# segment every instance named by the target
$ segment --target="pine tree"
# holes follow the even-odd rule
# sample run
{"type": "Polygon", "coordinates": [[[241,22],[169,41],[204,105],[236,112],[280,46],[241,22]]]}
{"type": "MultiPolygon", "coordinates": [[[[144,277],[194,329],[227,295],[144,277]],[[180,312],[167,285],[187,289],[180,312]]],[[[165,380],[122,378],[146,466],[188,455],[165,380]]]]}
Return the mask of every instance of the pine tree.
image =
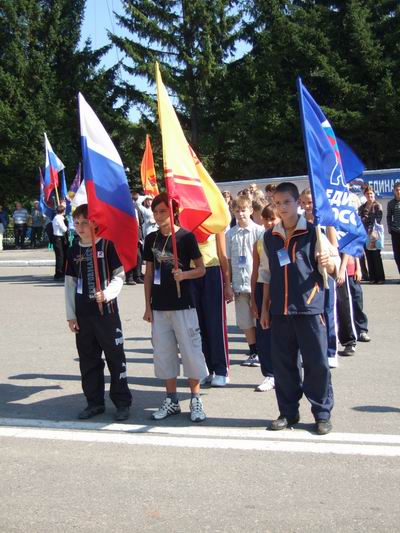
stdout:
{"type": "MultiPolygon", "coordinates": [[[[209,112],[213,99],[213,91],[225,71],[225,62],[234,50],[237,37],[236,25],[239,19],[239,12],[233,12],[232,7],[235,3],[229,0],[218,0],[211,2],[203,0],[123,0],[125,15],[118,17],[120,24],[131,32],[132,38],[122,38],[112,35],[111,39],[124,53],[129,61],[125,62],[124,68],[130,75],[143,77],[151,87],[154,87],[155,71],[155,62],[159,62],[165,85],[170,87],[177,100],[175,103],[184,127],[188,128],[190,141],[197,149],[199,143],[203,142],[208,132],[207,123],[209,112]]],[[[148,118],[155,116],[155,93],[139,91],[135,86],[125,84],[126,94],[130,101],[140,107],[144,115],[150,111],[148,118]]]]}
{"type": "Polygon", "coordinates": [[[44,165],[43,131],[46,131],[54,149],[66,166],[67,179],[71,181],[80,158],[80,141],[77,102],[77,94],[81,90],[96,111],[122,152],[123,159],[129,154],[133,136],[136,130],[127,119],[127,108],[117,104],[121,93],[116,84],[117,67],[107,70],[98,68],[100,61],[107,47],[93,52],[90,41],[79,51],[79,43],[85,0],[3,0],[0,13],[0,201],[35,197],[39,193],[38,167],[44,165]]]}

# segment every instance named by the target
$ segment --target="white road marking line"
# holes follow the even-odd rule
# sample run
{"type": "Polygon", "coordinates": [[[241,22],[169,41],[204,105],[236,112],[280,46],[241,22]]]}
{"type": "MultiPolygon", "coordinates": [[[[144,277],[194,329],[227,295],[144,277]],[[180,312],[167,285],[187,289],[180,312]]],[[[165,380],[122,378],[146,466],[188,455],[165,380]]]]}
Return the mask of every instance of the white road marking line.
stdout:
{"type": "Polygon", "coordinates": [[[144,445],[185,448],[222,449],[281,452],[327,454],[373,456],[400,457],[400,446],[345,444],[322,442],[303,442],[250,440],[180,437],[149,435],[144,434],[120,433],[78,431],[2,427],[0,431],[0,436],[27,439],[35,439],[59,441],[103,443],[134,445],[144,445]]]}
{"type": "Polygon", "coordinates": [[[289,430],[274,432],[263,429],[255,429],[200,425],[193,425],[180,427],[145,425],[109,423],[89,421],[56,421],[41,419],[0,418],[0,427],[5,426],[52,429],[84,430],[93,431],[110,431],[114,432],[155,434],[166,436],[175,436],[229,438],[248,439],[313,441],[356,443],[400,445],[400,435],[380,434],[338,433],[333,432],[322,437],[301,429],[289,430]]]}
{"type": "Polygon", "coordinates": [[[227,449],[305,453],[376,456],[395,457],[400,456],[399,435],[333,434],[321,437],[302,431],[283,431],[278,434],[265,431],[228,428],[215,428],[194,426],[181,428],[161,427],[133,425],[92,423],[86,422],[58,422],[42,420],[12,419],[0,419],[0,437],[10,437],[15,438],[122,444],[217,449],[227,449]],[[368,443],[379,443],[374,445],[368,443]]]}

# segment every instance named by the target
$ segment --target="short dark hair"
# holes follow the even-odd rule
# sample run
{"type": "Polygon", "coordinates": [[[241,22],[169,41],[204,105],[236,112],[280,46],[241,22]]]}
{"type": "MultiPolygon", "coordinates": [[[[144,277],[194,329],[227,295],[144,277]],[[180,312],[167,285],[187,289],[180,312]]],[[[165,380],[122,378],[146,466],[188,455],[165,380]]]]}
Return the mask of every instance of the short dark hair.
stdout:
{"type": "Polygon", "coordinates": [[[294,183],[288,182],[283,182],[279,184],[278,184],[274,192],[274,194],[279,193],[288,193],[297,201],[299,198],[299,192],[297,187],[294,183]]]}
{"type": "Polygon", "coordinates": [[[265,187],[265,192],[273,192],[271,193],[275,192],[276,189],[276,185],[274,184],[267,184],[265,187]]]}
{"type": "Polygon", "coordinates": [[[276,210],[273,206],[272,204],[267,204],[263,209],[261,213],[262,218],[263,218],[266,220],[274,220],[276,217],[277,219],[277,214],[276,210]]]}
{"type": "Polygon", "coordinates": [[[399,181],[395,182],[395,183],[393,187],[393,189],[398,188],[396,187],[400,187],[400,181],[399,181]]]}
{"type": "MultiPolygon", "coordinates": [[[[163,192],[159,194],[152,200],[151,206],[151,210],[154,212],[155,209],[159,204],[164,203],[169,209],[169,198],[167,192],[163,192]]],[[[174,217],[174,223],[179,226],[179,206],[176,200],[172,198],[172,206],[174,217]]]]}
{"type": "Polygon", "coordinates": [[[58,205],[56,209],[57,214],[61,214],[65,211],[65,207],[62,205],[58,205]]]}
{"type": "Polygon", "coordinates": [[[88,204],[82,204],[78,206],[77,206],[73,213],[73,219],[80,218],[78,217],[83,216],[83,218],[88,219],[88,204]]]}

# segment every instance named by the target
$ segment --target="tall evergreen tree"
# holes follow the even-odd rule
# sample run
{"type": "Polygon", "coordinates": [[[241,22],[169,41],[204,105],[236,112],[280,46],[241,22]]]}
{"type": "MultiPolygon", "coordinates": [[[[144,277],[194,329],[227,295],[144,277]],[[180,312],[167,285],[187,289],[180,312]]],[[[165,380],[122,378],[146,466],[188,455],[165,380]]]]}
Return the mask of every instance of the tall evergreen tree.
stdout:
{"type": "Polygon", "coordinates": [[[127,107],[118,104],[121,93],[116,84],[117,68],[99,70],[99,64],[107,47],[96,51],[92,50],[90,41],[79,51],[79,45],[81,26],[84,14],[85,0],[3,0],[0,9],[0,199],[31,198],[38,193],[38,167],[44,165],[43,131],[47,132],[54,149],[66,165],[68,177],[72,178],[80,158],[80,141],[77,102],[77,91],[82,91],[101,118],[124,154],[130,155],[130,141],[136,129],[127,120],[127,107]]]}
{"type": "MultiPolygon", "coordinates": [[[[204,0],[123,0],[125,14],[118,17],[120,25],[126,28],[133,36],[129,39],[112,35],[111,40],[126,54],[125,70],[131,75],[144,77],[150,87],[154,87],[155,61],[159,61],[165,84],[170,87],[177,99],[176,104],[183,126],[188,129],[191,142],[197,149],[201,146],[209,132],[207,121],[215,87],[225,72],[225,62],[234,50],[237,37],[236,27],[239,20],[239,12],[232,9],[238,3],[231,0],[218,0],[211,2],[204,0]]],[[[140,91],[134,86],[125,84],[126,96],[135,104],[139,105],[144,115],[150,111],[149,119],[155,116],[155,92],[140,91]]]]}

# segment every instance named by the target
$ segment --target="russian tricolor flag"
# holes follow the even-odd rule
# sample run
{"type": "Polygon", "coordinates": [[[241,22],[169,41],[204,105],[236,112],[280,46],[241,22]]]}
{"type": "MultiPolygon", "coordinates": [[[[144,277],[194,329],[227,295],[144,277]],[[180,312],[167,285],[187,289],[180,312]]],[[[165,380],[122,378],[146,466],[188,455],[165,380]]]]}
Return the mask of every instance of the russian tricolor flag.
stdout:
{"type": "Polygon", "coordinates": [[[112,241],[115,246],[125,271],[129,271],[136,265],[137,259],[138,233],[137,221],[125,172],[121,159],[114,145],[100,121],[80,92],[79,94],[79,106],[84,177],[88,200],[89,218],[98,225],[98,235],[112,241]]]}
{"type": "Polygon", "coordinates": [[[64,169],[65,167],[61,160],[57,156],[54,152],[48,139],[46,133],[44,133],[45,141],[45,162],[44,185],[44,193],[46,201],[48,202],[51,194],[54,189],[58,187],[58,173],[64,169]]]}

